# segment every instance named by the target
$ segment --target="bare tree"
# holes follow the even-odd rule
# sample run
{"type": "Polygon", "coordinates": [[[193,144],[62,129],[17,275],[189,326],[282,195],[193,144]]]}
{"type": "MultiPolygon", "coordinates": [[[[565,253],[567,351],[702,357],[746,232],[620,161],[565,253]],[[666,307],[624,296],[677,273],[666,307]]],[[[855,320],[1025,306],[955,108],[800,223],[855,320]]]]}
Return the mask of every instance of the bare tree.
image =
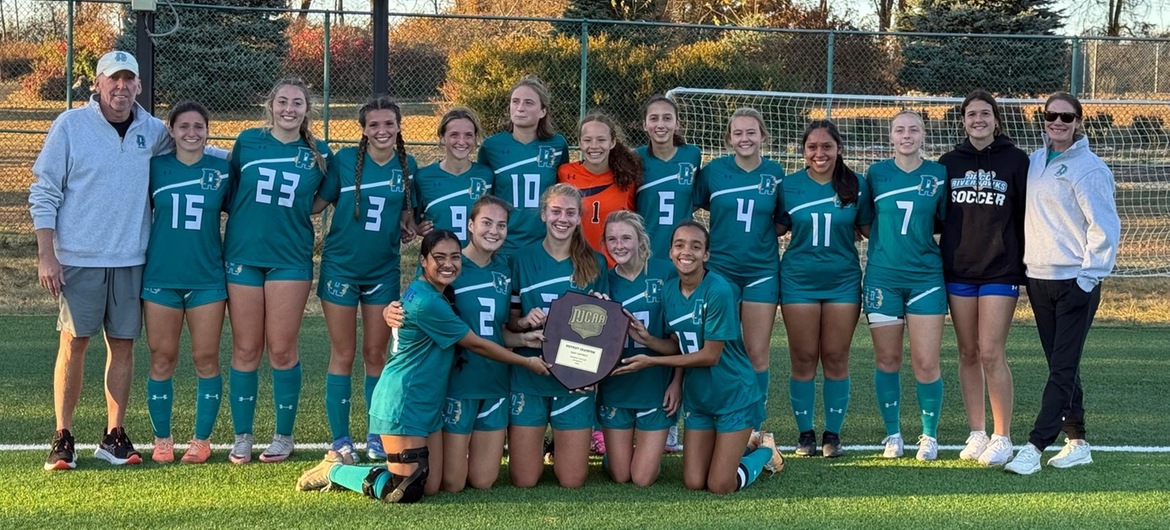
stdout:
{"type": "Polygon", "coordinates": [[[894,25],[897,14],[904,12],[907,7],[907,0],[873,0],[876,13],[878,20],[878,30],[882,32],[889,31],[894,25]]]}

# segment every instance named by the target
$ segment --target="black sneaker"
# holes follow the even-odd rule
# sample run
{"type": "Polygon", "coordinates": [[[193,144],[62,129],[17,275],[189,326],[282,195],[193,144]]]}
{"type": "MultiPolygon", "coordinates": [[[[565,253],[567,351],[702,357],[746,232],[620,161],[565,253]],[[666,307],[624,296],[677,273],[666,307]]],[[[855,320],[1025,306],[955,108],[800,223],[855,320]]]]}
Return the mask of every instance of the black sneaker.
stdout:
{"type": "Polygon", "coordinates": [[[51,448],[43,468],[48,471],[57,470],[70,470],[76,468],[76,462],[75,443],[73,437],[68,429],[63,429],[55,432],[51,444],[51,448]]]}
{"type": "Polygon", "coordinates": [[[825,458],[833,458],[841,456],[843,453],[840,440],[838,434],[826,430],[822,435],[822,453],[825,458]]]}
{"type": "Polygon", "coordinates": [[[797,445],[794,452],[795,455],[803,457],[810,457],[816,455],[816,435],[815,430],[809,430],[800,433],[797,445]]]}
{"type": "Polygon", "coordinates": [[[96,458],[105,460],[113,465],[136,464],[140,464],[142,460],[140,455],[134,448],[132,443],[126,434],[123,427],[118,427],[105,434],[95,453],[96,458]]]}

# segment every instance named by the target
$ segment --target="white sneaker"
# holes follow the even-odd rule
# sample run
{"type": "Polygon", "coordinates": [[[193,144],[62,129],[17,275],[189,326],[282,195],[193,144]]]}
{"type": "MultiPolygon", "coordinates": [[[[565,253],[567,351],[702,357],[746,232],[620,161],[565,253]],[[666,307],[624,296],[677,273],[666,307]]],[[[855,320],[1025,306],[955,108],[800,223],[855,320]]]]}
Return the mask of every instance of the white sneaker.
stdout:
{"type": "Polygon", "coordinates": [[[292,454],[294,445],[293,437],[290,435],[284,435],[274,434],[272,441],[269,446],[259,457],[260,461],[265,463],[278,462],[285,460],[292,454]]]}
{"type": "Polygon", "coordinates": [[[253,439],[253,435],[248,433],[243,434],[236,434],[232,448],[229,454],[229,461],[235,464],[242,464],[250,462],[252,457],[253,439]]]}
{"type": "Polygon", "coordinates": [[[979,463],[988,466],[998,466],[1006,464],[1012,457],[1013,446],[1011,441],[1008,437],[997,435],[993,435],[983,452],[979,454],[977,459],[979,463]]]}
{"type": "Polygon", "coordinates": [[[884,458],[897,458],[903,456],[903,441],[901,433],[886,436],[881,442],[884,446],[884,450],[882,456],[884,458]]]}
{"type": "Polygon", "coordinates": [[[1089,464],[1093,462],[1091,455],[1089,444],[1083,440],[1074,441],[1072,440],[1067,440],[1065,445],[1059,453],[1053,457],[1049,459],[1048,464],[1053,467],[1062,469],[1085,464],[1089,464]]]}
{"type": "Polygon", "coordinates": [[[665,444],[664,451],[667,453],[675,453],[682,452],[684,448],[683,444],[679,440],[677,425],[669,427],[668,434],[665,444]]]}
{"type": "Polygon", "coordinates": [[[966,441],[966,445],[959,455],[961,460],[977,460],[987,447],[990,441],[985,431],[972,431],[966,441]]]}
{"type": "Polygon", "coordinates": [[[1041,468],[1040,461],[1042,456],[1040,451],[1033,445],[1029,443],[1019,450],[1013,460],[1004,466],[1004,470],[1010,473],[1022,475],[1030,475],[1038,472],[1041,468]]]}
{"type": "Polygon", "coordinates": [[[923,434],[918,437],[918,443],[919,447],[915,458],[920,461],[933,461],[937,459],[938,451],[938,444],[937,439],[923,434]]]}

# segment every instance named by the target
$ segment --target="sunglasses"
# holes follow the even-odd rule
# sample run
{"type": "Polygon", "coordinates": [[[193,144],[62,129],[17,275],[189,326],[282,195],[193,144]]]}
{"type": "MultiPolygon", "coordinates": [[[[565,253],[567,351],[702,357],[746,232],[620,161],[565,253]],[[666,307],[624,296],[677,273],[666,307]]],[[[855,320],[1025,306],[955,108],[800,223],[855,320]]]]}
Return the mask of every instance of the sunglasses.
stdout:
{"type": "Polygon", "coordinates": [[[1044,112],[1044,121],[1050,122],[1054,122],[1058,119],[1064,123],[1071,123],[1080,117],[1076,113],[1068,112],[1046,112],[1044,112]]]}

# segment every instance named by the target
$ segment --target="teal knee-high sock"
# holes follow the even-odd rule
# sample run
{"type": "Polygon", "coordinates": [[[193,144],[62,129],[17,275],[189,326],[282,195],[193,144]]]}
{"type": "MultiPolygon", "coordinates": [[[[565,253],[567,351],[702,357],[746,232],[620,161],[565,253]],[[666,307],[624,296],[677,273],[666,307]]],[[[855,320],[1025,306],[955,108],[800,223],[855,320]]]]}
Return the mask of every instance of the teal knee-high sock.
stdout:
{"type": "Polygon", "coordinates": [[[220,408],[223,385],[222,376],[218,374],[209,378],[198,378],[197,387],[195,424],[194,435],[195,439],[204,440],[209,439],[217,419],[220,408]]]}
{"type": "Polygon", "coordinates": [[[288,370],[273,370],[273,397],[276,410],[275,433],[280,435],[291,436],[293,432],[302,384],[302,368],[299,362],[288,370]]]}
{"type": "Polygon", "coordinates": [[[875,370],[875,387],[878,406],[886,431],[887,436],[900,433],[900,410],[901,388],[899,372],[884,372],[880,370],[875,370]]]}
{"type": "Polygon", "coordinates": [[[332,374],[326,374],[325,407],[329,426],[333,440],[351,436],[350,429],[350,417],[352,393],[352,376],[332,374]]]}
{"type": "Polygon", "coordinates": [[[758,477],[766,464],[772,459],[773,454],[771,449],[763,448],[758,448],[743,457],[737,471],[737,491],[741,490],[754,482],[758,477]]]}
{"type": "Polygon", "coordinates": [[[917,383],[917,397],[921,412],[921,417],[923,434],[937,439],[938,428],[943,398],[943,383],[941,378],[931,383],[917,383]]]}
{"type": "Polygon", "coordinates": [[[155,437],[162,438],[171,437],[171,426],[173,410],[173,377],[162,381],[157,381],[148,377],[146,387],[147,404],[153,431],[155,437]]]}
{"type": "Polygon", "coordinates": [[[366,375],[364,381],[364,394],[367,416],[371,406],[374,391],[380,379],[380,376],[374,376],[366,375]]]}
{"type": "MultiPolygon", "coordinates": [[[[333,483],[352,491],[359,493],[363,493],[362,487],[365,480],[371,470],[380,466],[344,465],[336,465],[329,471],[329,480],[333,483]]],[[[384,486],[385,488],[393,474],[389,473],[383,473],[375,483],[374,490],[380,499],[381,498],[384,486]]]]}
{"type": "Polygon", "coordinates": [[[798,432],[804,432],[814,429],[814,416],[812,415],[815,405],[815,381],[811,380],[805,381],[790,379],[789,384],[789,396],[798,432]]]}
{"type": "Polygon", "coordinates": [[[825,379],[823,392],[825,415],[825,430],[840,434],[846,416],[850,400],[851,384],[850,377],[838,380],[825,379]]]}
{"type": "Polygon", "coordinates": [[[258,388],[258,371],[239,371],[233,368],[229,372],[230,405],[229,405],[235,434],[249,434],[253,433],[255,411],[258,388]]]}
{"type": "Polygon", "coordinates": [[[759,400],[756,407],[756,412],[757,416],[755,424],[755,430],[763,430],[762,426],[767,417],[766,405],[767,404],[770,381],[770,370],[766,369],[756,373],[756,381],[759,392],[759,400]]]}

